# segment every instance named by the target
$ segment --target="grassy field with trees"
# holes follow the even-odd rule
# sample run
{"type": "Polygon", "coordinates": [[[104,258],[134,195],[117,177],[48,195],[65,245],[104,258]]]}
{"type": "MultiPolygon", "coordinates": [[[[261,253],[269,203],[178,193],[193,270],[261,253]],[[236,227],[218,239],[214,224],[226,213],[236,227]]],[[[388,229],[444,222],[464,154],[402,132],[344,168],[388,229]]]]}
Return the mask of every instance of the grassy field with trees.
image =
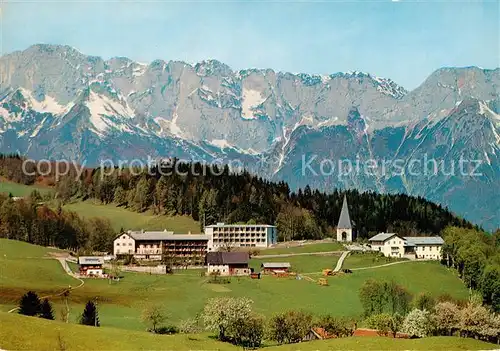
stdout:
{"type": "MultiPolygon", "coordinates": [[[[95,328],[73,324],[64,323],[0,312],[0,347],[9,350],[37,350],[44,351],[65,349],[72,350],[88,350],[101,349],[105,346],[106,350],[141,350],[148,349],[205,350],[236,351],[242,348],[230,344],[217,341],[211,338],[208,333],[194,334],[156,335],[146,332],[132,331],[108,327],[95,328]],[[34,330],[38,336],[34,337],[34,330]]],[[[276,351],[311,351],[320,349],[341,350],[349,349],[354,350],[409,350],[483,350],[494,349],[495,345],[490,344],[476,340],[451,337],[436,337],[413,340],[405,340],[375,337],[357,337],[304,343],[292,345],[272,346],[266,347],[265,350],[276,351]]]]}
{"type": "MultiPolygon", "coordinates": [[[[436,296],[448,293],[457,299],[467,299],[468,291],[452,270],[448,269],[436,262],[412,262],[398,265],[362,271],[336,277],[328,277],[329,286],[323,287],[311,281],[267,276],[259,280],[252,280],[247,277],[232,278],[230,284],[209,284],[206,277],[200,277],[201,270],[176,270],[173,275],[153,275],[137,273],[123,273],[123,279],[119,282],[96,279],[87,279],[82,287],[72,291],[69,298],[72,316],[76,316],[88,300],[98,297],[102,325],[143,331],[145,327],[141,319],[142,310],[152,304],[159,304],[168,316],[169,321],[176,323],[199,314],[208,298],[220,296],[247,296],[253,300],[255,312],[268,316],[296,305],[315,314],[329,313],[341,316],[360,316],[364,311],[356,293],[367,279],[381,279],[397,281],[414,294],[424,291],[436,296]]],[[[65,274],[57,260],[42,258],[49,249],[6,239],[0,241],[0,262],[3,274],[0,278],[3,293],[0,297],[0,304],[10,307],[28,290],[34,290],[41,295],[57,294],[69,285],[76,286],[79,282],[65,274]],[[23,268],[21,273],[18,268],[20,264],[23,268]]],[[[337,256],[306,255],[286,258],[303,273],[319,272],[324,268],[331,268],[336,262],[337,256]]],[[[62,298],[54,298],[55,310],[59,310],[63,303],[62,298]]],[[[260,265],[261,260],[252,259],[250,264],[256,267],[260,265]]],[[[319,275],[312,275],[313,279],[317,279],[319,275]]],[[[279,261],[285,261],[280,258],[274,258],[279,261]]]]}

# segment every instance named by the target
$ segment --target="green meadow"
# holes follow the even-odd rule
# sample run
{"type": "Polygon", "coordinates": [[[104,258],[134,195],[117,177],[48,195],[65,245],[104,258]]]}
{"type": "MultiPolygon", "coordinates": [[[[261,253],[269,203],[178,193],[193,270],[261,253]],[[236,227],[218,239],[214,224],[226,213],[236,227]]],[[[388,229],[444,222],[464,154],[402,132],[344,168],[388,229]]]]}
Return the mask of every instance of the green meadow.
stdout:
{"type": "Polygon", "coordinates": [[[149,212],[142,213],[134,212],[122,207],[118,207],[113,204],[104,205],[93,201],[86,201],[84,202],[77,202],[68,204],[63,207],[66,210],[72,211],[77,213],[81,216],[86,218],[99,217],[108,219],[116,231],[122,228],[126,230],[130,229],[133,230],[162,230],[166,229],[180,234],[189,232],[194,233],[200,233],[200,227],[199,222],[195,221],[190,217],[186,216],[178,216],[172,217],[161,215],[155,215],[149,212]]]}
{"type": "MultiPolygon", "coordinates": [[[[436,296],[447,293],[461,300],[468,296],[468,291],[452,271],[435,262],[411,262],[402,264],[359,271],[339,276],[328,277],[329,286],[319,286],[316,282],[304,279],[298,280],[293,277],[283,278],[264,276],[259,280],[246,277],[232,278],[229,284],[210,284],[201,274],[204,270],[178,270],[172,275],[153,275],[142,273],[123,273],[123,279],[118,282],[96,279],[86,279],[83,286],[72,291],[69,298],[71,309],[71,321],[75,323],[85,304],[89,299],[96,299],[99,305],[101,324],[105,326],[134,330],[144,330],[145,326],[140,319],[143,309],[150,305],[159,305],[167,313],[169,322],[174,324],[197,315],[202,309],[208,298],[219,296],[245,296],[253,299],[255,311],[268,317],[277,312],[293,308],[305,309],[319,315],[328,313],[339,316],[360,316],[362,311],[357,292],[364,281],[371,278],[378,279],[394,280],[414,293],[426,291],[436,296]]],[[[0,310],[7,310],[17,303],[22,294],[31,288],[43,295],[56,295],[69,286],[78,286],[80,282],[66,275],[59,263],[48,255],[51,250],[24,243],[2,239],[0,243],[0,284],[2,288],[0,295],[0,310]]],[[[278,261],[288,261],[301,273],[318,273],[309,275],[313,279],[317,279],[322,269],[334,266],[339,256],[305,255],[271,259],[278,261]]],[[[58,310],[64,302],[61,297],[53,297],[52,301],[58,310]]],[[[251,259],[251,266],[258,268],[263,260],[251,259]]]]}
{"type": "Polygon", "coordinates": [[[36,190],[43,194],[51,191],[51,189],[47,187],[31,186],[10,182],[0,181],[0,193],[9,194],[15,197],[21,197],[30,195],[33,190],[36,190]]]}

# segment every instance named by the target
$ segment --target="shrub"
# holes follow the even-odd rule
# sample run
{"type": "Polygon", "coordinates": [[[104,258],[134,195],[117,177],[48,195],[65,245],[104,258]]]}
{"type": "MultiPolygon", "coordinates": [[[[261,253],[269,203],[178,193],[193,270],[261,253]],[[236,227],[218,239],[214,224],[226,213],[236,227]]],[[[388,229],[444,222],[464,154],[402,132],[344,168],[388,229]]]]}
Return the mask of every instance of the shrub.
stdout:
{"type": "Polygon", "coordinates": [[[320,318],[320,319],[316,324],[316,326],[323,328],[328,334],[333,335],[337,337],[352,336],[354,329],[354,322],[345,318],[338,318],[328,315],[327,315],[320,318]]]}
{"type": "Polygon", "coordinates": [[[301,341],[306,334],[308,333],[312,326],[312,316],[310,313],[302,311],[290,311],[276,315],[270,320],[269,327],[270,338],[279,343],[293,343],[301,341]]]}
{"type": "Polygon", "coordinates": [[[249,318],[251,314],[251,306],[254,302],[247,298],[218,297],[220,298],[215,298],[209,299],[205,307],[202,315],[203,321],[207,330],[215,331],[218,339],[224,341],[232,338],[234,336],[230,333],[234,332],[233,324],[240,320],[249,318]]]}
{"type": "Polygon", "coordinates": [[[403,324],[402,331],[410,335],[410,336],[425,337],[431,334],[433,327],[430,312],[425,310],[414,309],[405,317],[403,324]]]}
{"type": "Polygon", "coordinates": [[[188,334],[192,334],[199,333],[201,330],[197,319],[188,319],[181,321],[179,325],[179,332],[181,333],[188,334]]]}
{"type": "Polygon", "coordinates": [[[264,319],[261,317],[254,314],[245,319],[239,319],[234,322],[230,327],[230,333],[233,339],[233,343],[239,346],[246,348],[257,348],[261,346],[264,333],[264,319]]]}
{"type": "Polygon", "coordinates": [[[435,301],[433,297],[429,294],[424,292],[425,293],[421,293],[415,297],[412,303],[414,308],[421,310],[423,310],[432,311],[435,305],[435,301]]]}
{"type": "Polygon", "coordinates": [[[460,316],[460,311],[459,307],[455,304],[451,302],[441,302],[435,305],[433,317],[438,333],[450,336],[453,334],[453,331],[459,328],[460,316]]]}
{"type": "Polygon", "coordinates": [[[149,329],[148,331],[158,334],[175,334],[179,332],[178,328],[175,326],[160,326],[162,327],[158,327],[155,329],[149,329]]]}

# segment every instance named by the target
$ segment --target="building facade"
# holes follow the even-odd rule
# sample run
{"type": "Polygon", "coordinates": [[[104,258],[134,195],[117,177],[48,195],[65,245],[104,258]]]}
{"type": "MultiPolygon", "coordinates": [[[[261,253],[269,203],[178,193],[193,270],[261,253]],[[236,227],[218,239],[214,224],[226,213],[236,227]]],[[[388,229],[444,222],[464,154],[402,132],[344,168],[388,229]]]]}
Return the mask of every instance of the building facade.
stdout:
{"type": "Polygon", "coordinates": [[[123,233],[114,240],[114,255],[117,256],[131,254],[137,259],[146,260],[161,260],[162,258],[169,257],[182,260],[188,263],[195,264],[203,264],[208,248],[209,236],[200,234],[174,234],[168,231],[128,231],[127,233],[123,233]]]}
{"type": "Polygon", "coordinates": [[[232,224],[218,223],[215,225],[210,225],[205,227],[205,234],[210,237],[209,244],[208,242],[209,251],[224,247],[268,247],[277,243],[277,227],[270,225],[266,225],[232,224]]]}
{"type": "Polygon", "coordinates": [[[99,277],[103,276],[103,270],[104,258],[99,256],[78,256],[79,272],[80,276],[88,276],[93,277],[91,276],[99,277]]]}
{"type": "Polygon", "coordinates": [[[288,273],[292,265],[288,262],[266,262],[261,264],[261,268],[264,273],[267,274],[271,274],[288,273]]]}
{"type": "Polygon", "coordinates": [[[440,237],[401,237],[394,233],[380,233],[369,239],[372,250],[382,252],[387,257],[393,257],[415,259],[425,259],[442,260],[442,245],[444,244],[444,240],[440,237]]]}
{"type": "Polygon", "coordinates": [[[343,203],[338,223],[336,233],[337,231],[337,241],[342,242],[352,242],[354,238],[353,232],[353,228],[349,213],[348,207],[347,200],[346,196],[344,196],[343,203]]]}
{"type": "Polygon", "coordinates": [[[249,258],[249,254],[245,252],[209,252],[206,257],[207,273],[208,275],[213,274],[217,274],[221,276],[241,276],[248,275],[251,273],[251,269],[248,266],[249,258]]]}

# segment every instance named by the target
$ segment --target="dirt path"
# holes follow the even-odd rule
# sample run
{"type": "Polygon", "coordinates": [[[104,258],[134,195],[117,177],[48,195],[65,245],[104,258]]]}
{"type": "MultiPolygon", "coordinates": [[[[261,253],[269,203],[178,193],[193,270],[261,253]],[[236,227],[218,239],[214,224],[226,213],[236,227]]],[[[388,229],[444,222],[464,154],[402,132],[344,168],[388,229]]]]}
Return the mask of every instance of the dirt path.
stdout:
{"type": "Polygon", "coordinates": [[[342,251],[327,251],[325,252],[314,252],[294,253],[277,254],[265,255],[256,255],[251,257],[257,259],[273,258],[286,257],[297,256],[318,255],[329,255],[340,254],[344,252],[342,251]]]}
{"type": "Polygon", "coordinates": [[[339,272],[342,267],[344,261],[347,256],[349,255],[350,251],[344,251],[338,261],[336,266],[334,270],[334,272],[339,272]]]}
{"type": "MultiPolygon", "coordinates": [[[[58,260],[66,273],[75,279],[81,282],[80,283],[79,285],[75,287],[70,286],[68,290],[74,290],[79,288],[83,286],[84,285],[84,281],[76,276],[67,263],[65,258],[59,257],[53,257],[58,260]]],[[[66,291],[63,291],[60,293],[52,295],[48,295],[40,297],[40,299],[50,298],[51,297],[55,297],[63,295],[66,291]]],[[[7,313],[11,313],[19,309],[19,307],[15,307],[7,312],[7,313]]]]}
{"type": "Polygon", "coordinates": [[[378,268],[390,266],[398,264],[400,264],[412,262],[419,262],[432,261],[428,259],[420,259],[418,260],[407,260],[394,262],[380,265],[374,266],[363,267],[357,268],[351,268],[349,269],[353,271],[356,270],[364,270],[378,268]]]}

